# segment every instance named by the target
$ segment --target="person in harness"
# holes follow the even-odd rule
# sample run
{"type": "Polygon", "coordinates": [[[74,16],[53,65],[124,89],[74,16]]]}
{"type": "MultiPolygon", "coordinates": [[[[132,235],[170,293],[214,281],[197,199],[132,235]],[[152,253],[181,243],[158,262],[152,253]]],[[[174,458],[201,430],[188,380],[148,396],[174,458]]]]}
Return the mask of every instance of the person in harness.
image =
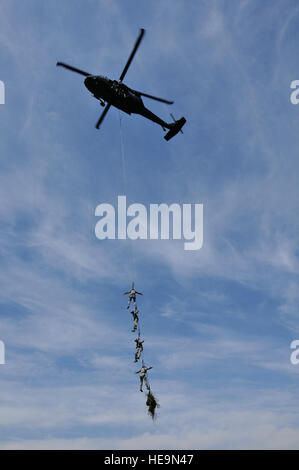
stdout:
{"type": "Polygon", "coordinates": [[[137,310],[131,310],[131,313],[133,317],[133,329],[130,331],[134,332],[136,331],[139,320],[138,313],[140,312],[137,310]]]}
{"type": "Polygon", "coordinates": [[[135,338],[136,346],[135,358],[134,362],[138,362],[138,361],[143,350],[143,346],[144,340],[141,341],[139,337],[136,340],[135,338]]]}
{"type": "Polygon", "coordinates": [[[135,372],[137,373],[135,374],[139,373],[140,375],[140,391],[143,392],[142,386],[143,388],[143,382],[145,383],[147,390],[151,391],[150,390],[150,386],[147,379],[147,371],[153,368],[152,366],[148,367],[147,367],[143,364],[140,370],[135,372]]]}
{"type": "Polygon", "coordinates": [[[137,310],[136,295],[136,294],[140,295],[144,295],[136,290],[135,290],[134,286],[134,282],[132,282],[132,289],[131,287],[130,291],[124,293],[123,295],[129,295],[128,306],[127,304],[127,309],[129,309],[132,300],[134,302],[135,310],[135,311],[137,310]]]}

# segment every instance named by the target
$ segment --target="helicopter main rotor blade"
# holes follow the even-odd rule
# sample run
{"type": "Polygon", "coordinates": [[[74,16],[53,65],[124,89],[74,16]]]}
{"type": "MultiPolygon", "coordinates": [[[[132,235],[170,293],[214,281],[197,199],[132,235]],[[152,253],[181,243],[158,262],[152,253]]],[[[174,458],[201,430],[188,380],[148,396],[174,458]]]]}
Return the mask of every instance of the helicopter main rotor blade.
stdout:
{"type": "Polygon", "coordinates": [[[98,130],[107,113],[111,106],[111,105],[109,102],[104,109],[95,127],[96,127],[98,130]]]}
{"type": "Polygon", "coordinates": [[[74,72],[78,73],[87,77],[87,76],[91,75],[91,74],[76,68],[72,66],[66,64],[62,62],[57,62],[56,66],[61,66],[65,68],[74,72]]]}
{"type": "Polygon", "coordinates": [[[137,91],[136,93],[141,96],[143,96],[160,102],[168,104],[173,104],[174,102],[151,95],[141,92],[137,91]]]}
{"type": "Polygon", "coordinates": [[[139,46],[144,35],[145,31],[143,28],[141,28],[139,36],[137,40],[129,58],[127,62],[119,79],[119,81],[122,81],[124,78],[133,59],[139,46]]]}

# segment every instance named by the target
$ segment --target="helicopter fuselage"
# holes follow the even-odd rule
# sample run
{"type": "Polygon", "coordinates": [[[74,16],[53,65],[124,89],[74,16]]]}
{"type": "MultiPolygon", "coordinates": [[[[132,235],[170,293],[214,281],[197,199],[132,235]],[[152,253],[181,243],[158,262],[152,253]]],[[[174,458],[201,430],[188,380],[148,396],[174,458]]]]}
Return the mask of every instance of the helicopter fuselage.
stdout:
{"type": "Polygon", "coordinates": [[[86,87],[100,103],[104,108],[96,124],[98,130],[111,106],[113,106],[128,114],[136,113],[142,116],[161,126],[165,132],[169,128],[169,132],[163,137],[168,141],[180,131],[185,123],[186,119],[175,120],[173,116],[174,123],[168,123],[145,107],[141,97],[144,97],[167,104],[173,104],[173,101],[166,100],[143,92],[132,89],[123,84],[123,80],[128,70],[146,30],[141,28],[138,38],[122,72],[118,80],[112,80],[104,76],[98,75],[93,75],[88,72],[62,62],[57,62],[56,65],[61,66],[71,71],[79,74],[85,77],[84,83],[86,87]]]}
{"type": "Polygon", "coordinates": [[[103,76],[95,76],[91,75],[85,78],[84,83],[86,87],[93,95],[97,99],[102,100],[123,111],[129,114],[134,113],[139,114],[143,114],[145,107],[141,98],[135,91],[129,88],[121,82],[116,81],[103,76]]]}

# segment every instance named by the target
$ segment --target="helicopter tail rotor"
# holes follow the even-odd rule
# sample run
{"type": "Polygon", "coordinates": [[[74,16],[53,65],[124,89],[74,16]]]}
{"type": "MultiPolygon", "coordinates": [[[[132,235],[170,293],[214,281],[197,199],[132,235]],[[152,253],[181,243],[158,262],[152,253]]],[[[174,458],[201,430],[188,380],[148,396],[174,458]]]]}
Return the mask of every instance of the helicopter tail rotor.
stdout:
{"type": "MultiPolygon", "coordinates": [[[[174,122],[175,124],[177,122],[173,114],[171,112],[170,115],[174,122]]],[[[180,128],[180,132],[183,134],[182,128],[181,130],[180,128]]]]}
{"type": "Polygon", "coordinates": [[[186,120],[183,116],[181,119],[177,120],[172,124],[170,129],[168,132],[164,137],[165,140],[168,141],[172,138],[179,132],[181,131],[182,133],[182,128],[186,122],[186,120]]]}

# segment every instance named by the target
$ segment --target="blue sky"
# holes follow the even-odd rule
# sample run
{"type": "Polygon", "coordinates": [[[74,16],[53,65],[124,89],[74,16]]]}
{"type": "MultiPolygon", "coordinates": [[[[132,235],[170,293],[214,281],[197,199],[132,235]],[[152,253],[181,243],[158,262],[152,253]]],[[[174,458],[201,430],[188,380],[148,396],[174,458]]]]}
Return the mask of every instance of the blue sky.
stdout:
{"type": "MultiPolygon", "coordinates": [[[[299,6],[297,1],[147,1],[63,0],[50,2],[3,0],[0,6],[0,78],[6,86],[6,104],[0,106],[1,132],[1,205],[0,338],[6,344],[6,364],[0,367],[0,449],[140,449],[157,448],[178,449],[299,448],[299,423],[297,391],[299,366],[290,364],[290,341],[299,338],[298,317],[298,169],[298,107],[290,103],[290,83],[298,77],[299,6]],[[116,205],[118,195],[124,194],[121,151],[119,110],[111,109],[99,133],[93,128],[102,109],[84,87],[83,77],[55,67],[57,59],[91,72],[118,79],[141,26],[148,31],[124,82],[131,87],[176,101],[171,110],[176,116],[188,118],[184,133],[166,144],[160,127],[138,116],[121,115],[126,166],[126,195],[129,203],[204,203],[204,247],[198,251],[184,252],[183,241],[98,241],[94,235],[96,205],[105,202],[116,205]],[[154,367],[148,379],[161,404],[158,420],[154,424],[146,414],[145,396],[138,391],[131,321],[122,292],[130,287],[132,277],[144,295],[140,302],[146,362],[154,367]]],[[[162,104],[144,100],[149,108],[167,120],[170,108],[162,104]]]]}

